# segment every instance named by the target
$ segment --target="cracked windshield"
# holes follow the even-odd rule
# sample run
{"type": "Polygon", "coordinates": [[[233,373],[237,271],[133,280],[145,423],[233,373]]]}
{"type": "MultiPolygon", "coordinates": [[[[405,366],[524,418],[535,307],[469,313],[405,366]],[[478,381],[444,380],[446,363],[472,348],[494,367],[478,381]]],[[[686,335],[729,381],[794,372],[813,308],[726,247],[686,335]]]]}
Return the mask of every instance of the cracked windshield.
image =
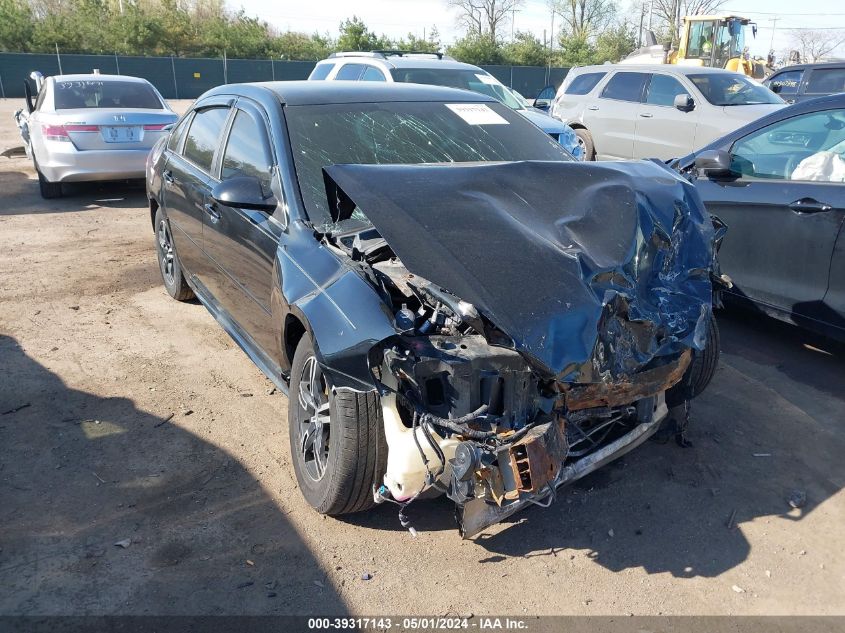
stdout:
{"type": "Polygon", "coordinates": [[[322,232],[343,232],[369,223],[357,209],[351,219],[334,224],[329,213],[322,168],[334,164],[403,164],[535,160],[558,161],[572,160],[557,142],[503,105],[496,103],[462,103],[454,104],[410,102],[382,104],[344,104],[309,107],[294,106],[286,108],[287,122],[302,195],[309,217],[322,232]]]}

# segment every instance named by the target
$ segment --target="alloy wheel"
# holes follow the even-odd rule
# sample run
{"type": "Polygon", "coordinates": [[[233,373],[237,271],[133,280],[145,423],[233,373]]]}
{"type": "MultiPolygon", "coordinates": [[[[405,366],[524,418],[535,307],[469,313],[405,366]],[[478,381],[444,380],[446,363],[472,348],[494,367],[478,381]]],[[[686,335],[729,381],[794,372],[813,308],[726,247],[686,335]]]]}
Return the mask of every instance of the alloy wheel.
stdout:
{"type": "Polygon", "coordinates": [[[159,226],[157,234],[160,254],[160,265],[162,273],[168,285],[173,285],[175,278],[175,259],[171,234],[168,224],[165,220],[161,220],[159,226]]]}
{"type": "Polygon", "coordinates": [[[300,376],[298,394],[298,447],[305,471],[309,478],[316,482],[325,475],[329,449],[330,429],[330,408],[328,384],[314,356],[309,356],[303,366],[300,376]]]}

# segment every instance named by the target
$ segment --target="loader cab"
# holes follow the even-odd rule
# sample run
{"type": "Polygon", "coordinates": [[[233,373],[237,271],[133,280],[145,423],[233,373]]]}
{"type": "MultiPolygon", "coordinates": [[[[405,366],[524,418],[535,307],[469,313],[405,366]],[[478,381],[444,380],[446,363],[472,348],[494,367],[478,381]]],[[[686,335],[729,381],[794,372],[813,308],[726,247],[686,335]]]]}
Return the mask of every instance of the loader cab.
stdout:
{"type": "Polygon", "coordinates": [[[684,25],[680,45],[677,54],[677,63],[688,65],[697,65],[720,68],[752,74],[753,66],[747,58],[745,27],[750,25],[753,33],[756,37],[756,24],[745,18],[734,16],[689,16],[684,18],[684,25]]]}

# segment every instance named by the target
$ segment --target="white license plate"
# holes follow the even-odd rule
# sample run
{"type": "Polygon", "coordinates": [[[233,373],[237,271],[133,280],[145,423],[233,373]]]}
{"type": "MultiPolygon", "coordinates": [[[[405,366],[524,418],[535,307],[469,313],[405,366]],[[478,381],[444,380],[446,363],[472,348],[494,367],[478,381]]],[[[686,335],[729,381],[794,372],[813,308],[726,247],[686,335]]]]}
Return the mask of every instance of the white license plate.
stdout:
{"type": "Polygon", "coordinates": [[[141,130],[140,126],[102,126],[100,131],[105,142],[110,143],[117,143],[136,142],[141,140],[141,130]]]}

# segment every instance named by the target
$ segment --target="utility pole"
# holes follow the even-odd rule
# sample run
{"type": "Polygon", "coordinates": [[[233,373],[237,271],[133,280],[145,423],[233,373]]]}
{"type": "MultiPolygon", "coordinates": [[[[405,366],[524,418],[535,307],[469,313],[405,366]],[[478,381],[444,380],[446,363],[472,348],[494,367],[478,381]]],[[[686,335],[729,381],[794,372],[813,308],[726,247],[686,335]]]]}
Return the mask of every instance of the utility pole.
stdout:
{"type": "Polygon", "coordinates": [[[772,31],[770,43],[770,51],[774,50],[773,49],[773,44],[775,32],[776,24],[781,18],[777,17],[776,17],[768,20],[773,23],[772,24],[772,31]]]}

